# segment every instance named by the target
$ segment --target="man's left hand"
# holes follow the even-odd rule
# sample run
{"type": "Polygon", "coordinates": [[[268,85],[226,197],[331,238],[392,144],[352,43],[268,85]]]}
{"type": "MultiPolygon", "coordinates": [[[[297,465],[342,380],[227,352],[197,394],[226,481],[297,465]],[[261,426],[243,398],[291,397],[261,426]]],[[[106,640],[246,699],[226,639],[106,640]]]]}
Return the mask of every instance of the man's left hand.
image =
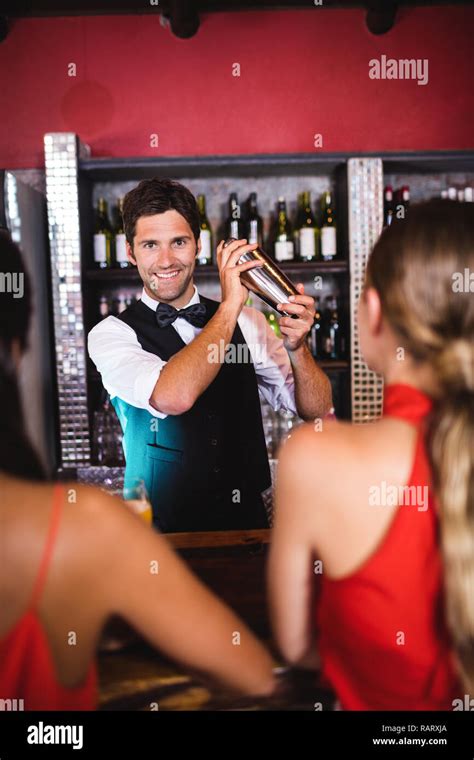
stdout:
{"type": "Polygon", "coordinates": [[[296,287],[300,295],[289,297],[293,300],[277,305],[278,310],[297,315],[297,319],[290,316],[284,316],[280,318],[279,323],[285,347],[289,351],[294,351],[302,346],[305,341],[307,336],[313,325],[315,313],[315,302],[313,298],[304,294],[304,287],[302,283],[298,283],[296,287]]]}

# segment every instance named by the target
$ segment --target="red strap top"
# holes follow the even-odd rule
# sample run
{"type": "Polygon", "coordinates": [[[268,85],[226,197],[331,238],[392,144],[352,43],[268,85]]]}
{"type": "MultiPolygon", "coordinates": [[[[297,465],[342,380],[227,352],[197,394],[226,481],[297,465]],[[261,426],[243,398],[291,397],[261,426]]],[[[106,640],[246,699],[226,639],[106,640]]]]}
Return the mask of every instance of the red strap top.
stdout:
{"type": "Polygon", "coordinates": [[[38,605],[46,580],[49,566],[56,541],[64,499],[64,488],[55,483],[53,491],[53,503],[51,520],[44,549],[29,605],[26,611],[5,636],[0,641],[0,698],[7,700],[22,700],[13,704],[11,709],[38,710],[94,710],[97,703],[97,677],[95,663],[91,664],[84,682],[73,688],[66,688],[58,682],[56,672],[47,637],[38,614],[38,605]]]}
{"type": "Polygon", "coordinates": [[[431,399],[415,387],[402,384],[385,386],[383,414],[405,420],[419,428],[412,471],[407,485],[415,487],[399,506],[385,536],[377,549],[355,573],[336,580],[323,577],[320,598],[317,610],[317,624],[323,675],[336,693],[344,709],[365,710],[452,710],[452,701],[464,693],[455,675],[451,647],[443,617],[442,568],[438,544],[438,520],[430,486],[430,472],[424,444],[423,423],[432,406],[431,399]]]}

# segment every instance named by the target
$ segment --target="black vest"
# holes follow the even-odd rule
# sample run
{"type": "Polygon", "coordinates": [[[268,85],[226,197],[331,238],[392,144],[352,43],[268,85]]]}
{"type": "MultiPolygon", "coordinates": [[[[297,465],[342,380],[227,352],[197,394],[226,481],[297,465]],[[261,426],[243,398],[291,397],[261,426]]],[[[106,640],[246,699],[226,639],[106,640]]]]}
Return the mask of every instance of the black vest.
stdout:
{"type": "MultiPolygon", "coordinates": [[[[269,526],[260,493],[272,485],[262,421],[256,374],[246,342],[237,323],[231,342],[234,354],[240,361],[224,362],[214,380],[195,402],[191,410],[181,415],[169,415],[164,419],[155,418],[145,410],[135,410],[133,406],[124,427],[124,445],[127,463],[125,481],[138,476],[144,478],[152,503],[155,524],[164,532],[179,531],[247,529],[269,526]]],[[[118,317],[133,329],[142,348],[166,361],[186,345],[173,326],[158,328],[155,311],[138,300],[118,317]]],[[[200,296],[207,309],[207,322],[215,313],[220,303],[200,296]]],[[[186,377],[181,377],[180,383],[186,384],[186,377]]]]}

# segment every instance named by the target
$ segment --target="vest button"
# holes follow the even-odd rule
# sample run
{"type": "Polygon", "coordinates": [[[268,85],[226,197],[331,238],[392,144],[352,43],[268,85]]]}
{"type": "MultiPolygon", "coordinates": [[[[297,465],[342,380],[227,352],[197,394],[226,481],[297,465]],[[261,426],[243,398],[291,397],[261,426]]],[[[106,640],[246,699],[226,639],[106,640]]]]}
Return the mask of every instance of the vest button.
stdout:
{"type": "Polygon", "coordinates": [[[211,439],[211,445],[216,446],[218,442],[216,438],[212,438],[214,439],[211,439]]]}
{"type": "Polygon", "coordinates": [[[214,472],[216,473],[220,472],[220,467],[216,466],[213,469],[214,472]]]}

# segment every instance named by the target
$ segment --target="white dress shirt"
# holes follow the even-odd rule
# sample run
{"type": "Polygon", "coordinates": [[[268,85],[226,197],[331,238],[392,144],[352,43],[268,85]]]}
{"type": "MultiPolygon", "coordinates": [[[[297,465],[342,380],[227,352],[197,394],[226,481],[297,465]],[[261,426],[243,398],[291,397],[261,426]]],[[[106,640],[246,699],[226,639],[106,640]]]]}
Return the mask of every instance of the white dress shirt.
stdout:
{"type": "MultiPolygon", "coordinates": [[[[135,407],[145,409],[154,417],[163,418],[167,416],[150,405],[149,400],[162,369],[167,362],[154,354],[143,350],[133,329],[123,321],[113,316],[109,316],[97,324],[88,335],[88,353],[101,375],[103,384],[111,398],[118,397],[135,407]]],[[[283,408],[296,415],[294,380],[290,359],[281,339],[276,336],[262,313],[254,308],[244,306],[238,318],[238,323],[250,351],[256,374],[260,394],[276,410],[283,408]]],[[[184,318],[178,317],[172,324],[185,344],[189,344],[203,329],[192,325],[184,318]]],[[[155,311],[159,302],[148,295],[143,288],[141,299],[143,303],[155,311]]],[[[200,302],[199,294],[194,286],[194,294],[188,303],[181,308],[200,302]]]]}

